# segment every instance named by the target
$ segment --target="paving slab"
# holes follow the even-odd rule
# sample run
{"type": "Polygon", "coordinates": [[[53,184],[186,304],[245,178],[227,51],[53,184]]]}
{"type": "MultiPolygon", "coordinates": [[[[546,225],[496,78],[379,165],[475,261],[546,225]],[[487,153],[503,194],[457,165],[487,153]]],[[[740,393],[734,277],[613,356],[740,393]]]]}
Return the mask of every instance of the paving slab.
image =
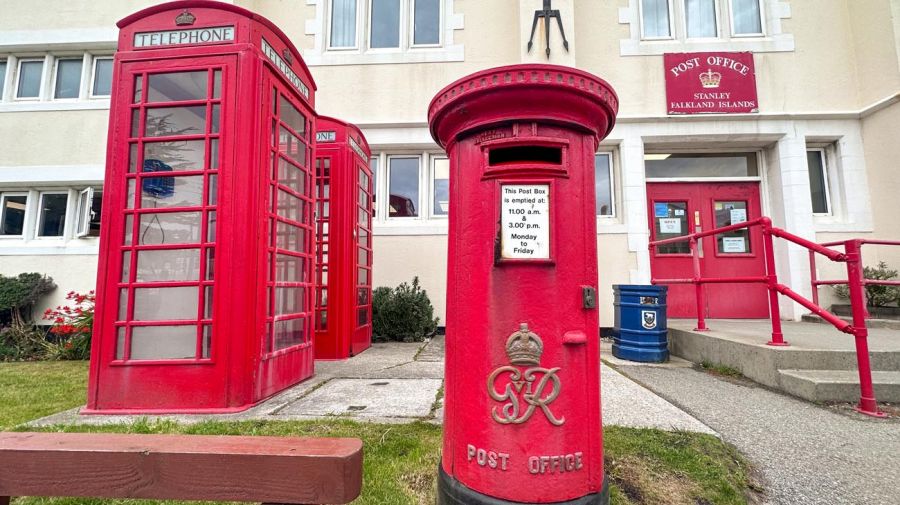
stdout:
{"type": "Polygon", "coordinates": [[[425,418],[431,416],[431,411],[442,383],[440,379],[333,379],[308,395],[281,409],[275,416],[284,415],[361,417],[380,417],[425,418]]]}

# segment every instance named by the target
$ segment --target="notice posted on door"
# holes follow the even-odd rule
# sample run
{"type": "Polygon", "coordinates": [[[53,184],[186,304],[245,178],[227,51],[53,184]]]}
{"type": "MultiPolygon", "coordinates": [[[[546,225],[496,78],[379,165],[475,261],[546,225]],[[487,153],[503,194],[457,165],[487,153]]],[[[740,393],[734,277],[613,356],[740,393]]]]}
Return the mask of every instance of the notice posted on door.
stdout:
{"type": "Polygon", "coordinates": [[[502,246],[501,257],[505,259],[550,259],[549,203],[550,193],[548,184],[538,184],[520,185],[506,184],[501,186],[501,238],[502,246]]]}

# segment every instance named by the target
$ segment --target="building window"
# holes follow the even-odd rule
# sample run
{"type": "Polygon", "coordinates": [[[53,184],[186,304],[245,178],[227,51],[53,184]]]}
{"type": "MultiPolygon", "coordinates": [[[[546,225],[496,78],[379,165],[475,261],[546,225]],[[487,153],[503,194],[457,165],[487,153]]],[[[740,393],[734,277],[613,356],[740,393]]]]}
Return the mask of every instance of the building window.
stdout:
{"type": "Polygon", "coordinates": [[[808,171],[813,214],[830,214],[830,198],[828,184],[828,176],[825,152],[825,149],[807,149],[808,171]]]}
{"type": "Polygon", "coordinates": [[[684,0],[684,13],[687,38],[714,38],[718,36],[717,25],[717,15],[716,0],[684,0]]]}
{"type": "Polygon", "coordinates": [[[388,160],[388,182],[389,190],[388,203],[389,209],[388,216],[392,218],[397,217],[419,217],[419,212],[418,208],[419,196],[420,168],[420,157],[408,157],[390,156],[388,160]]]}
{"type": "Polygon", "coordinates": [[[414,9],[413,44],[417,46],[426,45],[436,45],[440,44],[440,29],[441,25],[440,20],[440,0],[414,0],[414,9]]]}
{"type": "Polygon", "coordinates": [[[5,193],[0,194],[0,235],[5,236],[22,236],[24,232],[25,215],[27,204],[27,194],[5,193]]]}
{"type": "Polygon", "coordinates": [[[610,217],[615,216],[612,153],[597,153],[595,156],[595,183],[596,215],[599,217],[610,217]]]}
{"type": "Polygon", "coordinates": [[[92,75],[91,94],[92,97],[108,97],[111,93],[111,87],[113,59],[108,57],[94,58],[92,75]]]}
{"type": "Polygon", "coordinates": [[[400,48],[400,0],[370,0],[370,48],[400,48]]]}
{"type": "Polygon", "coordinates": [[[377,183],[378,179],[378,172],[379,158],[376,156],[370,158],[370,168],[372,176],[372,200],[373,218],[377,213],[377,196],[379,192],[377,183]]]}
{"type": "Polygon", "coordinates": [[[18,69],[16,98],[21,99],[36,99],[40,97],[41,83],[43,73],[44,59],[38,60],[20,60],[18,69]]]}
{"type": "Polygon", "coordinates": [[[655,39],[670,38],[672,34],[670,14],[670,0],[641,0],[640,4],[643,38],[648,39],[655,39]]]}
{"type": "Polygon", "coordinates": [[[329,47],[337,49],[355,48],[357,44],[356,32],[357,28],[357,4],[358,0],[331,0],[329,47]]]}
{"type": "Polygon", "coordinates": [[[102,201],[102,192],[94,190],[93,188],[86,188],[79,193],[76,215],[76,237],[98,237],[100,230],[100,220],[102,201]]]}
{"type": "Polygon", "coordinates": [[[738,36],[763,36],[761,9],[759,0],[731,0],[731,16],[733,35],[738,36]]]}
{"type": "Polygon", "coordinates": [[[82,70],[83,58],[76,59],[57,59],[56,66],[53,97],[56,99],[77,99],[79,96],[82,77],[82,70]]]}
{"type": "Polygon", "coordinates": [[[60,237],[64,235],[66,213],[68,201],[68,193],[45,192],[40,194],[39,199],[37,237],[60,237]]]}
{"type": "Polygon", "coordinates": [[[449,159],[441,157],[431,157],[432,168],[431,172],[432,190],[432,205],[431,216],[444,217],[448,215],[449,209],[449,159]]]}

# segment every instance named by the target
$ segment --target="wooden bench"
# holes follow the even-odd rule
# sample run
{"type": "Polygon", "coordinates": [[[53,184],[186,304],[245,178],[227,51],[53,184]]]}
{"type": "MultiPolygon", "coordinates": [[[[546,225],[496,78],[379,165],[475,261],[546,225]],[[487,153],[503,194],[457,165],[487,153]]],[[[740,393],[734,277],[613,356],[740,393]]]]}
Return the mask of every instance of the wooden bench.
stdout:
{"type": "Polygon", "coordinates": [[[0,505],[9,505],[10,496],[47,496],[200,500],[255,502],[295,504],[347,504],[360,494],[362,483],[362,443],[359,439],[277,437],[52,433],[0,433],[0,505]]]}

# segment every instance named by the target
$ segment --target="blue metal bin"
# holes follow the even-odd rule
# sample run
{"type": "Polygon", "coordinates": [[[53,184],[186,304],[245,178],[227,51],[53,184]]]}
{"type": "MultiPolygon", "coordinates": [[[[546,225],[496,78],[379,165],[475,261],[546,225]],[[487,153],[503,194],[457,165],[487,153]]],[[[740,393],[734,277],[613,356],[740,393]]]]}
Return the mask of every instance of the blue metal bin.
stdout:
{"type": "Polygon", "coordinates": [[[638,362],[666,362],[669,356],[667,334],[666,297],[667,287],[650,285],[614,285],[615,326],[612,352],[615,357],[638,362]]]}

